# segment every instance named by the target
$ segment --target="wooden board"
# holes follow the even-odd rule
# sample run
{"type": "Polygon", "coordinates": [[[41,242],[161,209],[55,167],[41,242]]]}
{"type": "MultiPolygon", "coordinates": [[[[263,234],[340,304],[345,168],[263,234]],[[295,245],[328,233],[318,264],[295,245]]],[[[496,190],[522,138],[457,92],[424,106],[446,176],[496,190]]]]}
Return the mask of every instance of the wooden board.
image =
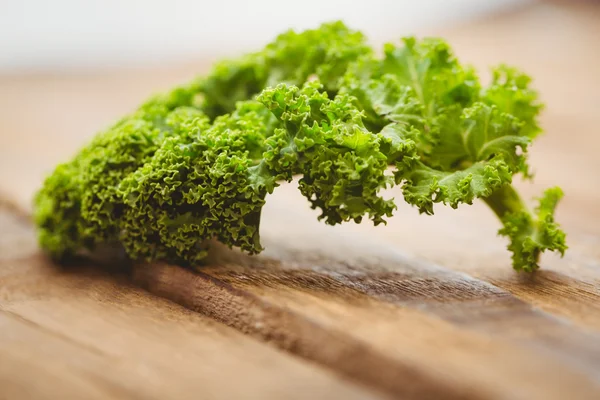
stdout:
{"type": "Polygon", "coordinates": [[[72,397],[269,398],[317,397],[340,398],[363,397],[477,399],[600,399],[600,236],[598,135],[599,65],[600,10],[598,6],[543,3],[448,31],[423,33],[444,35],[455,47],[459,56],[482,70],[501,61],[518,65],[533,75],[547,106],[542,123],[547,132],[531,149],[536,183],[517,183],[526,195],[536,196],[545,186],[560,185],[568,193],[557,214],[567,231],[570,248],[565,259],[544,255],[541,272],[531,275],[513,273],[503,239],[494,236],[499,224],[482,203],[452,211],[439,207],[434,218],[423,216],[403,204],[387,226],[374,228],[366,224],[329,227],[319,223],[293,184],[283,186],[270,198],[263,214],[262,235],[266,251],[256,258],[222,248],[212,251],[210,264],[194,272],[165,264],[137,265],[130,271],[106,271],[98,266],[78,265],[62,270],[50,264],[36,248],[33,230],[27,219],[31,196],[43,175],[58,161],[67,157],[100,128],[135,105],[150,92],[186,79],[207,64],[170,69],[74,76],[0,77],[0,191],[3,202],[0,220],[0,398],[72,397]]]}
{"type": "Polygon", "coordinates": [[[0,342],[0,399],[104,399],[125,398],[158,399],[304,398],[303,389],[313,397],[325,399],[340,395],[353,399],[376,398],[380,396],[343,379],[336,373],[287,355],[210,319],[133,287],[124,273],[109,273],[96,266],[82,264],[61,270],[49,263],[36,249],[31,225],[4,211],[0,211],[0,342]]]}

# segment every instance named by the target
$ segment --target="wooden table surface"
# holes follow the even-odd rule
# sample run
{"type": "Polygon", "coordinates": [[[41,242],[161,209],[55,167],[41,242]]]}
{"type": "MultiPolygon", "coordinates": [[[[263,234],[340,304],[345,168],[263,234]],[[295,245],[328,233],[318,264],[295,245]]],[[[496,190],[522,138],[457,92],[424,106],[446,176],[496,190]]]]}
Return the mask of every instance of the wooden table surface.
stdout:
{"type": "Polygon", "coordinates": [[[439,206],[435,217],[420,216],[415,209],[402,205],[387,227],[349,224],[333,228],[320,224],[293,183],[277,189],[263,212],[262,236],[267,250],[255,258],[222,249],[212,253],[210,265],[197,272],[162,264],[136,266],[126,271],[83,264],[60,268],[51,264],[37,248],[33,228],[28,218],[32,194],[55,163],[65,159],[95,133],[150,94],[206,70],[208,63],[138,71],[0,77],[0,399],[114,399],[118,398],[263,399],[311,398],[518,399],[600,399],[600,86],[600,5],[545,2],[444,31],[423,33],[444,35],[455,47],[460,58],[483,70],[500,61],[517,65],[532,74],[547,106],[541,121],[547,133],[531,148],[532,164],[537,173],[535,183],[516,183],[528,197],[537,195],[543,188],[558,184],[567,192],[557,214],[568,234],[569,251],[563,259],[546,254],[540,271],[532,276],[512,272],[504,238],[497,237],[498,221],[482,203],[454,211],[439,206]]]}

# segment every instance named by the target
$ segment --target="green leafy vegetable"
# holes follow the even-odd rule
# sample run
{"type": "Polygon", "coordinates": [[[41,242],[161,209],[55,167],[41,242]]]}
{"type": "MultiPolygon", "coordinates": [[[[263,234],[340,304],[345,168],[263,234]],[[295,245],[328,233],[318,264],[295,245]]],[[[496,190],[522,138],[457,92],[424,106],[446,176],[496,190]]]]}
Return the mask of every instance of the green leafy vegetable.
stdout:
{"type": "Polygon", "coordinates": [[[46,180],[35,200],[40,245],[58,260],[108,243],[121,245],[132,259],[161,260],[191,265],[203,260],[210,238],[253,254],[261,251],[259,228],[261,211],[267,196],[281,183],[299,175],[299,189],[328,225],[370,218],[376,226],[392,215],[396,207],[394,200],[382,197],[382,190],[399,184],[405,201],[426,214],[433,214],[436,202],[455,207],[483,198],[504,224],[498,233],[507,236],[515,270],[536,270],[539,256],[545,250],[565,252],[565,236],[552,216],[562,193],[558,188],[547,190],[534,212],[529,211],[511,184],[514,174],[530,177],[527,161],[528,145],[541,131],[536,119],[542,108],[527,76],[510,66],[494,68],[492,83],[482,86],[473,68],[460,64],[444,40],[407,38],[399,45],[386,44],[382,58],[376,57],[362,35],[337,22],[300,33],[288,31],[260,51],[218,64],[211,73],[164,95],[156,96],[92,140],[72,161],[60,165],[46,180]]]}

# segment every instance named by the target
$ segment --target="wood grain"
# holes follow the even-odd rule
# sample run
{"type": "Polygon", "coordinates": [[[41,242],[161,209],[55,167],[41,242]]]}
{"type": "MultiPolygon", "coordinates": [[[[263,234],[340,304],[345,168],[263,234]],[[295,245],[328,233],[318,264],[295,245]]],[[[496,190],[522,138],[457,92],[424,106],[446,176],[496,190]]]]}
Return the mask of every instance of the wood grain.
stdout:
{"type": "Polygon", "coordinates": [[[267,200],[260,231],[267,251],[253,258],[215,245],[207,264],[193,271],[165,264],[137,265],[128,270],[109,271],[84,263],[63,270],[51,265],[37,250],[33,230],[27,219],[31,196],[43,176],[57,162],[68,157],[97,130],[135,105],[151,91],[183,80],[207,67],[206,62],[177,69],[122,72],[92,75],[0,78],[0,132],[9,132],[0,138],[0,198],[4,199],[0,219],[0,398],[80,397],[101,398],[157,397],[232,398],[383,397],[425,399],[595,399],[600,397],[600,237],[599,136],[600,116],[597,112],[600,56],[596,40],[600,35],[600,9],[597,5],[545,2],[450,30],[421,32],[444,35],[455,47],[459,57],[481,69],[500,62],[518,65],[533,76],[547,106],[541,123],[547,132],[531,149],[532,164],[537,173],[535,182],[516,182],[527,196],[533,197],[550,185],[561,185],[567,194],[557,214],[567,231],[570,249],[564,259],[544,255],[540,272],[533,275],[517,274],[510,269],[504,239],[494,236],[499,224],[482,203],[452,211],[439,206],[434,217],[425,217],[403,204],[385,228],[350,224],[333,228],[319,223],[293,184],[282,186],[267,200]],[[34,386],[25,370],[39,376],[34,386]]]}
{"type": "Polygon", "coordinates": [[[83,264],[60,270],[36,250],[32,227],[0,210],[1,231],[0,264],[0,399],[113,399],[118,398],[163,399],[300,398],[313,397],[327,399],[338,396],[356,399],[377,398],[381,396],[355,385],[326,370],[286,355],[207,318],[133,287],[124,273],[110,273],[97,266],[83,264]],[[20,252],[5,252],[11,248],[20,248],[20,252]]]}

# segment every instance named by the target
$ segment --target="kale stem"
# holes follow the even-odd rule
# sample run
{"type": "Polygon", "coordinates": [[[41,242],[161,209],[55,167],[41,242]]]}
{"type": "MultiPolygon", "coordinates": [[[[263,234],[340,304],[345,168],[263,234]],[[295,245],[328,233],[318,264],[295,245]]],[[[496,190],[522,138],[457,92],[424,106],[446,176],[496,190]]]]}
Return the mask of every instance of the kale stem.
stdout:
{"type": "MultiPolygon", "coordinates": [[[[534,223],[535,219],[528,208],[519,195],[513,185],[507,184],[493,192],[490,196],[483,199],[504,224],[504,218],[508,213],[524,212],[530,215],[532,223],[534,223]]],[[[539,261],[540,253],[539,249],[535,249],[533,256],[537,263],[539,261]]]]}
{"type": "Polygon", "coordinates": [[[507,213],[528,211],[527,207],[515,189],[513,185],[507,184],[496,190],[488,197],[483,199],[501,220],[507,213]]]}

